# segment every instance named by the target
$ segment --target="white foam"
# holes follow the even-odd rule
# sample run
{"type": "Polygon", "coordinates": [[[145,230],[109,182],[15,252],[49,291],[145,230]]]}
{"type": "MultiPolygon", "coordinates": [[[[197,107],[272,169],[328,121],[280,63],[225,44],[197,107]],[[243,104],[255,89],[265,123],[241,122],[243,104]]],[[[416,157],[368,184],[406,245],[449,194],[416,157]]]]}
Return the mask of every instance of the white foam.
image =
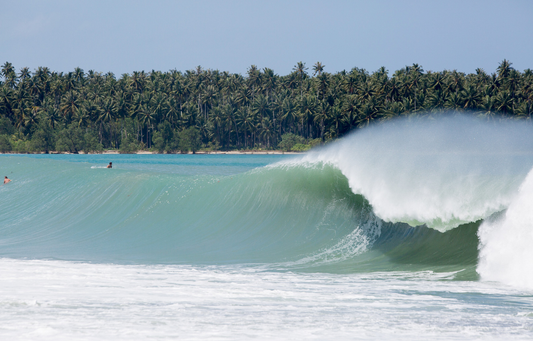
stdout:
{"type": "Polygon", "coordinates": [[[425,224],[440,231],[446,231],[461,224],[485,218],[506,208],[533,163],[532,143],[528,137],[532,127],[507,122],[496,125],[461,116],[435,120],[403,121],[363,130],[351,135],[339,142],[315,152],[311,152],[301,158],[299,163],[330,163],[339,168],[346,177],[353,192],[364,195],[373,207],[375,214],[385,221],[404,222],[415,226],[425,224]]]}
{"type": "Polygon", "coordinates": [[[480,258],[477,270],[483,280],[497,281],[521,287],[533,288],[533,168],[521,186],[518,193],[503,216],[495,221],[486,221],[481,225],[478,233],[480,240],[480,258]]]}
{"type": "Polygon", "coordinates": [[[436,274],[430,271],[416,272],[394,272],[339,275],[319,273],[294,273],[283,271],[267,271],[253,267],[237,266],[117,265],[51,261],[0,259],[0,340],[7,340],[195,340],[421,340],[510,340],[530,340],[533,323],[530,315],[532,298],[522,291],[491,283],[450,281],[454,273],[436,274]]]}

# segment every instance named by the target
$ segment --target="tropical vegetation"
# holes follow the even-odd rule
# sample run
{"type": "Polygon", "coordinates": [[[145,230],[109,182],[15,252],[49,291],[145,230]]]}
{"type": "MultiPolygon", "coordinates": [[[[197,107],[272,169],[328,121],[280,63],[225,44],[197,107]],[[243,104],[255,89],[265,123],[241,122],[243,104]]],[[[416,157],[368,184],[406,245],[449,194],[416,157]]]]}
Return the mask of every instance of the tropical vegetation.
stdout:
{"type": "Polygon", "coordinates": [[[457,71],[425,71],[418,63],[395,71],[392,75],[383,67],[372,73],[360,68],[334,73],[326,73],[324,65],[318,62],[309,70],[305,63],[297,63],[290,74],[281,77],[269,68],[259,69],[253,64],[244,75],[201,68],[185,71],[137,71],[117,77],[109,72],[104,74],[91,70],[87,72],[79,68],[67,73],[55,72],[41,66],[32,72],[26,66],[18,71],[8,61],[1,67],[0,90],[0,152],[99,152],[105,149],[114,149],[128,154],[144,148],[160,152],[194,152],[200,150],[240,150],[261,149],[302,150],[341,137],[350,131],[405,115],[440,115],[448,111],[465,112],[492,120],[508,118],[530,122],[533,109],[533,72],[529,69],[521,72],[513,68],[509,61],[503,59],[495,73],[489,74],[480,69],[470,75],[457,71]]]}

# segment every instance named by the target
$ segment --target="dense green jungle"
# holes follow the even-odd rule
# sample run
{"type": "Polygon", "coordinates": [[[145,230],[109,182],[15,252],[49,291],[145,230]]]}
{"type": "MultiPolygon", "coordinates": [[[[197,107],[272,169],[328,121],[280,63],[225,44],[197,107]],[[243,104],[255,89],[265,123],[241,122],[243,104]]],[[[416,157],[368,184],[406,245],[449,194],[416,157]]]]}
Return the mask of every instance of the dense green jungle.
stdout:
{"type": "Polygon", "coordinates": [[[531,122],[533,91],[533,72],[529,69],[520,72],[504,59],[491,75],[480,69],[471,74],[454,71],[426,72],[418,63],[398,70],[391,74],[383,67],[372,73],[360,68],[334,73],[326,73],[324,65],[318,62],[309,69],[304,62],[297,63],[290,74],[281,77],[269,68],[260,69],[252,65],[244,76],[200,67],[186,71],[137,71],[117,77],[111,72],[104,74],[91,70],[87,72],[79,68],[67,73],[54,72],[44,66],[31,71],[26,66],[18,71],[9,61],[2,65],[0,83],[0,152],[30,153],[39,152],[99,152],[112,149],[125,153],[147,150],[166,153],[224,150],[267,150],[302,151],[338,138],[353,130],[397,117],[443,115],[450,111],[479,116],[488,120],[519,119],[531,122]]]}

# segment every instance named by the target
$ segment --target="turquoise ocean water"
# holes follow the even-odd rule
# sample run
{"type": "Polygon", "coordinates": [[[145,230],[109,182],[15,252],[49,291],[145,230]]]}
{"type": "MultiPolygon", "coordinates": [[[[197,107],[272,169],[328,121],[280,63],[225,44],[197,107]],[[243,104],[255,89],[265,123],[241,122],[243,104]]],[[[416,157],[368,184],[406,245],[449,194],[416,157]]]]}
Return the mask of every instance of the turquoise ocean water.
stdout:
{"type": "Polygon", "coordinates": [[[7,339],[51,340],[214,339],[430,339],[531,339],[533,335],[533,180],[533,142],[527,125],[492,125],[462,118],[445,121],[389,125],[367,129],[324,148],[298,156],[274,155],[0,155],[0,173],[14,180],[0,189],[0,337],[7,339]],[[104,168],[111,161],[113,169],[104,168]]]}

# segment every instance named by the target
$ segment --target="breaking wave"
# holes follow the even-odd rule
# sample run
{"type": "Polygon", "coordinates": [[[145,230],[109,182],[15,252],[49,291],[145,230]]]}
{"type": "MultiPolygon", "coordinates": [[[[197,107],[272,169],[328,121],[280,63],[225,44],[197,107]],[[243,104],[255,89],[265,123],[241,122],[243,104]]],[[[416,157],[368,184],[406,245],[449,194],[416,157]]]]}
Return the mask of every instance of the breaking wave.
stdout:
{"type": "Polygon", "coordinates": [[[171,172],[170,168],[151,165],[127,169],[102,169],[89,163],[5,155],[1,157],[0,171],[17,174],[17,180],[0,188],[0,257],[78,260],[97,262],[183,264],[256,264],[281,270],[338,272],[385,271],[391,270],[414,271],[425,270],[455,272],[456,278],[473,279],[505,280],[501,276],[532,287],[533,279],[519,273],[532,273],[532,256],[526,246],[532,242],[531,210],[532,176],[526,177],[533,164],[531,127],[510,122],[487,123],[460,116],[436,120],[398,121],[362,130],[326,147],[301,156],[237,174],[220,175],[171,172]],[[501,271],[510,262],[516,266],[501,271]]]}

